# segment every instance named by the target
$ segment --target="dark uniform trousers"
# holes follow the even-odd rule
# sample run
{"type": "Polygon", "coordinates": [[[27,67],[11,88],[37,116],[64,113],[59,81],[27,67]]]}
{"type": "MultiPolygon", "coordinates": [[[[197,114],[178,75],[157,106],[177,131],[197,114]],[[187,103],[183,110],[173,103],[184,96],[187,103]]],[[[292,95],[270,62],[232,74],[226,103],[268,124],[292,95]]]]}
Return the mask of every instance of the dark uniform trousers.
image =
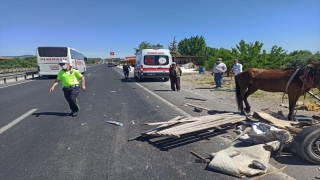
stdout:
{"type": "Polygon", "coordinates": [[[129,73],[129,69],[125,70],[124,69],[124,73],[125,77],[128,77],[129,73]]]}
{"type": "Polygon", "coordinates": [[[170,77],[171,87],[172,90],[175,91],[175,89],[180,90],[180,77],[177,78],[175,75],[174,77],[170,77]]]}
{"type": "Polygon", "coordinates": [[[63,88],[64,96],[67,101],[69,104],[70,109],[75,112],[78,112],[80,110],[77,99],[78,96],[80,91],[80,87],[81,86],[77,85],[74,87],[65,87],[63,88]]]}

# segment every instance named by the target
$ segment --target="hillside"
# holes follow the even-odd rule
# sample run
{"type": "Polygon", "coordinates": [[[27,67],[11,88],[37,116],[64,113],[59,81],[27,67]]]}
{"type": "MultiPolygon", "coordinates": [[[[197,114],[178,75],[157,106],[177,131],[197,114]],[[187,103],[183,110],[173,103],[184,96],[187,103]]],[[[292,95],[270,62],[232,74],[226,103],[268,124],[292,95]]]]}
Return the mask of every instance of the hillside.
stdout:
{"type": "Polygon", "coordinates": [[[37,57],[34,55],[23,55],[19,56],[3,56],[1,57],[8,58],[12,58],[15,59],[13,58],[18,58],[22,59],[32,57],[37,57]]]}

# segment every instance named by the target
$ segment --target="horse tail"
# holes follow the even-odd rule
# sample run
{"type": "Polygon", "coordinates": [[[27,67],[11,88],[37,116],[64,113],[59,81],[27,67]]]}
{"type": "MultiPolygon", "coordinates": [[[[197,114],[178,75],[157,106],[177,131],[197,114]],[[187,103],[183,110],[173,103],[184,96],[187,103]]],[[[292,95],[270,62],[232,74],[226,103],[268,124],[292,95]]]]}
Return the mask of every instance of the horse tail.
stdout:
{"type": "Polygon", "coordinates": [[[236,94],[236,97],[238,109],[239,110],[241,111],[243,109],[243,105],[241,95],[241,91],[239,83],[238,78],[236,75],[234,78],[235,79],[236,91],[235,90],[236,94]]]}

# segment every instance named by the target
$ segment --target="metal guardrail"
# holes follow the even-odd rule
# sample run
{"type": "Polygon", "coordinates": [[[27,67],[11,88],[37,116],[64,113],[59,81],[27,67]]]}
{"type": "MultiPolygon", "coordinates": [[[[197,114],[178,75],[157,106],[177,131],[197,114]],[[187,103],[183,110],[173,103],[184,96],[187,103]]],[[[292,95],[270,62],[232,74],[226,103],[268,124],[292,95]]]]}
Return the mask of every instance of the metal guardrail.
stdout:
{"type": "Polygon", "coordinates": [[[18,81],[18,77],[24,77],[26,81],[28,75],[32,75],[32,79],[34,79],[34,74],[38,74],[38,78],[39,76],[38,71],[30,71],[28,72],[18,73],[14,73],[10,74],[0,75],[0,79],[3,79],[4,83],[7,83],[7,79],[11,79],[15,78],[16,81],[18,81]]]}

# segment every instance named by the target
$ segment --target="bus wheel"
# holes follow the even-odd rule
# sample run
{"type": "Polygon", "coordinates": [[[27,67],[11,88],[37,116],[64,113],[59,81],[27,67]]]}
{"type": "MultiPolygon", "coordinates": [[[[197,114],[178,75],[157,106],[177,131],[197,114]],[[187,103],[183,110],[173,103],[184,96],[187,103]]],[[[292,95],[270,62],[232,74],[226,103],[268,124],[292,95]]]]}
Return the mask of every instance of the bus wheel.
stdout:
{"type": "Polygon", "coordinates": [[[164,81],[168,81],[170,79],[168,78],[164,78],[164,81]]]}

